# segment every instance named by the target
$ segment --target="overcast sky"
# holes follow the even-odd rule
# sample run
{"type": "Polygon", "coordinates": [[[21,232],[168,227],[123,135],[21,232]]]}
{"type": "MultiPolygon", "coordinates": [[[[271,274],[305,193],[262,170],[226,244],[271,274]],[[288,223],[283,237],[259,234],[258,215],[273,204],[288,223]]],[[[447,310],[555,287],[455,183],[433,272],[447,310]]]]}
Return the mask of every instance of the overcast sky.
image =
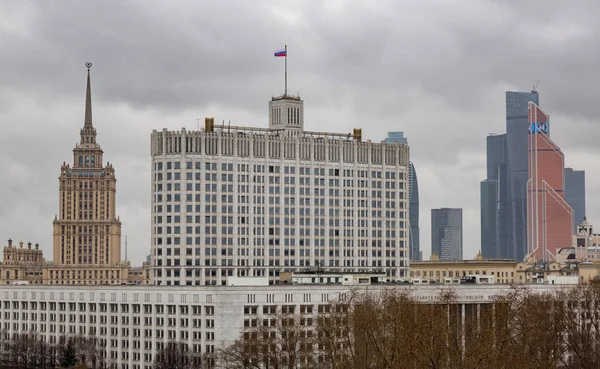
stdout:
{"type": "Polygon", "coordinates": [[[196,129],[198,118],[211,117],[238,125],[267,126],[269,97],[283,93],[283,58],[273,58],[273,51],[288,44],[289,91],[300,93],[305,102],[305,128],[346,133],[362,127],[364,137],[380,142],[388,131],[404,131],[408,138],[420,185],[421,247],[426,257],[430,254],[430,208],[461,206],[464,210],[464,258],[471,259],[480,248],[479,182],[485,178],[485,143],[488,133],[505,133],[505,90],[528,91],[539,78],[540,105],[551,115],[552,137],[566,153],[566,165],[586,170],[588,219],[600,227],[599,123],[596,111],[600,98],[598,59],[600,52],[600,1],[384,1],[138,1],[0,1],[0,163],[4,171],[0,184],[0,238],[39,242],[48,260],[52,258],[52,221],[58,210],[58,179],[61,163],[72,161],[72,151],[84,120],[86,62],[91,61],[94,123],[105,159],[114,164],[117,177],[117,207],[129,245],[129,260],[138,265],[150,251],[150,135],[153,129],[196,129]]]}

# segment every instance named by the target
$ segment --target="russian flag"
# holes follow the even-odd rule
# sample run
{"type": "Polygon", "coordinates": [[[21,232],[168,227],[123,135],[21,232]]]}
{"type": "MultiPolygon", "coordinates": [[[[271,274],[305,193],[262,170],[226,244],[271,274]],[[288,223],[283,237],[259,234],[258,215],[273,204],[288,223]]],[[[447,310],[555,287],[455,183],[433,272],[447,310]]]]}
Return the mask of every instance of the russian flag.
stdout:
{"type": "Polygon", "coordinates": [[[277,57],[286,57],[287,50],[283,49],[281,50],[275,51],[274,56],[277,57]]]}

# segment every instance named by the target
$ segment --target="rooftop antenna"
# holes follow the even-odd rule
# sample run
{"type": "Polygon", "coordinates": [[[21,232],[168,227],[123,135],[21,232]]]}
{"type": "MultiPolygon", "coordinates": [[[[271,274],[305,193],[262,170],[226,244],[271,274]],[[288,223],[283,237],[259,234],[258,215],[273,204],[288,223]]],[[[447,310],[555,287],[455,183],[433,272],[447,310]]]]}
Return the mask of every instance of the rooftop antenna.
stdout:
{"type": "Polygon", "coordinates": [[[125,261],[127,261],[127,236],[125,236],[125,261]]]}
{"type": "Polygon", "coordinates": [[[532,89],[531,91],[532,93],[536,93],[537,92],[537,88],[539,84],[540,80],[539,78],[535,84],[534,84],[532,89]]]}
{"type": "Polygon", "coordinates": [[[231,122],[229,119],[228,126],[228,133],[230,133],[230,128],[231,122]]]}

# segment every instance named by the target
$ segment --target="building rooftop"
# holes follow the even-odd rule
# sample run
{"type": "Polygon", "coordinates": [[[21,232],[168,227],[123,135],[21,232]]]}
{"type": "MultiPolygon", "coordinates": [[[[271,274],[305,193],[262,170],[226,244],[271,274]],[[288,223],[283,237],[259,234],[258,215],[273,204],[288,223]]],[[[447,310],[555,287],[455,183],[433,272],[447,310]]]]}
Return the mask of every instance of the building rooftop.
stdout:
{"type": "Polygon", "coordinates": [[[411,265],[428,264],[478,264],[485,263],[483,264],[502,263],[518,263],[512,259],[483,259],[481,260],[418,260],[420,261],[415,260],[410,262],[411,265]]]}

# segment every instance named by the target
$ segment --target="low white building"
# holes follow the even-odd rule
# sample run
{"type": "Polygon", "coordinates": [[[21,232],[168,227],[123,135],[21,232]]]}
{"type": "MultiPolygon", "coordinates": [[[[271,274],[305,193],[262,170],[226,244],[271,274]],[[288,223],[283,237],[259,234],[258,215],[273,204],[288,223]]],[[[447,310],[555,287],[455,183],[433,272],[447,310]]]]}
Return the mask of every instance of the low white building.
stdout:
{"type": "Polygon", "coordinates": [[[280,277],[280,282],[296,285],[301,284],[339,284],[347,286],[358,285],[364,285],[379,284],[388,282],[388,279],[385,273],[339,273],[326,271],[322,272],[318,271],[306,271],[302,272],[281,272],[280,277]]]}
{"type": "MultiPolygon", "coordinates": [[[[99,339],[101,347],[100,351],[108,367],[122,369],[151,369],[155,354],[166,342],[175,341],[187,343],[193,352],[210,355],[221,347],[233,343],[240,335],[249,322],[284,310],[316,315],[322,306],[329,304],[348,292],[375,291],[391,288],[410,292],[417,301],[435,301],[440,291],[449,289],[443,285],[414,286],[408,285],[382,284],[364,286],[322,285],[283,285],[234,287],[226,286],[219,287],[115,286],[96,287],[82,286],[0,286],[0,326],[6,339],[10,339],[14,334],[36,332],[47,342],[54,343],[64,336],[93,336],[99,339]]],[[[461,304],[464,313],[465,306],[471,304],[486,304],[510,288],[505,285],[459,285],[450,287],[457,292],[457,303],[461,304]]],[[[542,292],[572,287],[546,284],[528,286],[533,291],[542,292]]]]}
{"type": "Polygon", "coordinates": [[[571,276],[570,276],[548,275],[547,278],[547,283],[553,285],[561,285],[559,284],[568,285],[578,285],[579,283],[579,275],[571,276]]]}

